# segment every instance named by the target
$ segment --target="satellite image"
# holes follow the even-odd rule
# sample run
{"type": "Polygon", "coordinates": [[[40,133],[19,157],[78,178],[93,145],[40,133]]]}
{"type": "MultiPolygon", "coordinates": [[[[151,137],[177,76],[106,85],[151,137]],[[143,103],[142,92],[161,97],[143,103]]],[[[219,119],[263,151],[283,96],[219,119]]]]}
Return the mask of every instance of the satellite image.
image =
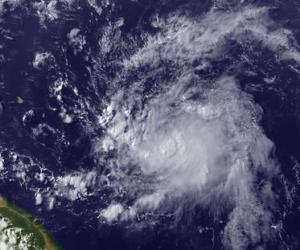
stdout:
{"type": "Polygon", "coordinates": [[[300,0],[0,0],[0,250],[300,250],[300,0]]]}

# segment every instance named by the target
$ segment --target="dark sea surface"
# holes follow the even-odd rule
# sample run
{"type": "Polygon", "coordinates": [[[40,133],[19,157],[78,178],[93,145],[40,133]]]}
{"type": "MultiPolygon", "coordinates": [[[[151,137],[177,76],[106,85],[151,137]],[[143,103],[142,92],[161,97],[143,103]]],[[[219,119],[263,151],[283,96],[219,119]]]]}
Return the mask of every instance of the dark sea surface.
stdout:
{"type": "MultiPolygon", "coordinates": [[[[4,166],[0,171],[0,193],[38,218],[65,250],[93,249],[110,250],[118,249],[161,250],[223,249],[300,249],[300,227],[300,4],[297,0],[279,1],[254,1],[138,0],[134,1],[124,0],[91,1],[77,0],[0,1],[0,96],[4,111],[0,113],[0,151],[4,166]],[[99,117],[103,117],[105,108],[119,90],[125,93],[120,99],[126,101],[112,112],[116,115],[126,113],[121,107],[127,107],[133,122],[128,123],[124,133],[135,127],[142,127],[145,118],[138,120],[141,110],[146,110],[151,100],[162,95],[167,88],[191,72],[192,76],[184,89],[202,88],[188,100],[205,100],[208,104],[213,97],[206,98],[205,92],[218,87],[219,79],[226,76],[233,78],[237,87],[233,91],[237,100],[247,100],[244,110],[253,110],[253,122],[272,143],[269,151],[262,145],[253,155],[270,160],[278,167],[256,170],[255,163],[249,163],[250,175],[241,175],[240,180],[247,186],[251,181],[251,188],[239,191],[246,197],[255,196],[254,207],[259,203],[268,214],[257,212],[243,214],[230,233],[230,243],[224,243],[225,228],[235,208],[248,211],[241,198],[231,201],[236,194],[233,190],[212,198],[206,193],[210,202],[197,202],[197,196],[202,190],[189,186],[183,195],[166,194],[168,202],[167,209],[163,202],[157,207],[136,205],[139,197],[152,192],[157,187],[152,185],[153,179],[137,169],[138,161],[116,160],[122,152],[120,145],[104,152],[99,144],[115,123],[99,124],[99,117]],[[230,18],[246,9],[268,8],[265,15],[255,10],[220,41],[212,42],[211,50],[205,51],[206,40],[220,38],[216,35],[236,24],[230,18]],[[118,219],[109,220],[104,211],[111,204],[120,204],[124,207],[139,207],[133,219],[122,219],[125,212],[120,212],[118,219]],[[175,45],[180,39],[155,47],[160,41],[151,37],[171,35],[181,29],[183,30],[182,44],[187,48],[175,45]],[[202,42],[202,34],[194,31],[210,29],[211,24],[213,36],[202,42]],[[136,54],[137,66],[126,66],[123,62],[127,60],[131,62],[136,54]],[[263,32],[253,31],[257,23],[267,28],[263,32]],[[123,168],[122,174],[113,176],[113,168],[123,168]],[[37,53],[48,53],[39,63],[36,57],[37,53]],[[191,36],[184,40],[186,29],[191,31],[191,36]],[[261,219],[248,226],[252,217],[261,219]],[[137,82],[144,87],[132,90],[137,82]],[[264,232],[265,222],[272,232],[264,232]],[[204,49],[197,49],[197,38],[204,49]],[[217,15],[206,21],[202,21],[209,15],[217,15]],[[162,19],[161,23],[154,25],[157,17],[162,19]],[[189,202],[189,195],[193,196],[193,206],[189,202]],[[248,21],[253,24],[251,29],[246,27],[248,21]],[[180,206],[180,219],[175,216],[180,206]],[[130,106],[131,100],[137,100],[135,105],[130,106]],[[171,25],[181,18],[178,25],[171,25]],[[193,20],[191,25],[184,20],[193,20]]],[[[233,130],[243,137],[244,128],[252,126],[241,118],[240,130],[233,130]]],[[[215,130],[206,130],[202,143],[206,144],[206,134],[217,130],[217,124],[215,130]]],[[[115,137],[116,144],[123,140],[122,134],[115,137]]],[[[252,137],[249,131],[249,140],[258,141],[260,137],[252,137]]],[[[226,104],[227,96],[220,94],[220,99],[226,104]]],[[[167,103],[176,110],[178,103],[167,103]]],[[[160,163],[160,159],[153,156],[153,161],[160,163]]],[[[133,130],[133,136],[139,134],[138,130],[133,130]]],[[[166,121],[174,120],[172,114],[166,121]]],[[[241,111],[241,116],[249,114],[241,111]]],[[[233,182],[234,188],[240,185],[233,182]]],[[[245,204],[253,202],[250,198],[245,204]]]]}

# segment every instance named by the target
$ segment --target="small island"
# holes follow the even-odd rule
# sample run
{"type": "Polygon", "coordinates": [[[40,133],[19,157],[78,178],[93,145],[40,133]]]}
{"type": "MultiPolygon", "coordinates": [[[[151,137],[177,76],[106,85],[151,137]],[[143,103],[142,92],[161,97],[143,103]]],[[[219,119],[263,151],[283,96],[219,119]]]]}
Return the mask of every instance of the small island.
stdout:
{"type": "Polygon", "coordinates": [[[49,234],[43,226],[39,224],[33,216],[23,210],[8,202],[4,197],[0,196],[0,249],[32,250],[62,250],[62,249],[49,234]]]}

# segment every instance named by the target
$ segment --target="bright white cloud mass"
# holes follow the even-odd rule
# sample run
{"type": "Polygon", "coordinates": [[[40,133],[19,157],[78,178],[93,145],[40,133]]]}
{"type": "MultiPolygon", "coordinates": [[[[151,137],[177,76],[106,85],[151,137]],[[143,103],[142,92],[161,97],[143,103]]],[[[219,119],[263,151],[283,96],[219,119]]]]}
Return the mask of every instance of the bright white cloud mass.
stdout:
{"type": "MultiPolygon", "coordinates": [[[[293,35],[290,31],[280,27],[269,18],[269,9],[265,7],[256,7],[242,3],[227,11],[224,11],[223,1],[215,1],[213,7],[206,13],[198,17],[189,17],[186,13],[176,12],[166,17],[152,16],[152,26],[159,30],[155,35],[143,35],[143,46],[138,46],[125,58],[118,60],[119,72],[110,81],[101,112],[95,108],[94,112],[98,122],[88,126],[87,133],[92,130],[92,126],[102,129],[103,133],[93,140],[93,146],[90,153],[105,170],[101,172],[97,169],[72,171],[57,176],[41,166],[35,176],[38,181],[45,183],[47,187],[34,188],[37,206],[48,202],[48,208],[53,209],[57,197],[63,197],[72,201],[83,199],[95,192],[111,190],[98,214],[99,220],[104,223],[125,223],[133,228],[147,227],[150,220],[134,220],[143,215],[167,214],[173,216],[175,223],[181,221],[185,210],[191,211],[196,207],[206,209],[217,219],[226,212],[228,220],[224,226],[222,237],[222,242],[226,248],[240,250],[255,245],[262,246],[274,235],[272,209],[276,209],[275,194],[272,190],[272,178],[278,174],[280,169],[274,158],[274,144],[265,134],[261,126],[261,118],[264,114],[260,106],[256,104],[251,95],[243,91],[235,74],[229,71],[215,72],[215,76],[208,79],[195,72],[211,68],[213,61],[221,58],[229,52],[230,42],[254,44],[274,52],[276,60],[291,60],[296,63],[300,63],[300,55],[293,35]]],[[[79,29],[74,28],[69,34],[70,45],[82,50],[86,42],[79,33],[79,29]],[[80,44],[75,44],[75,36],[80,36],[80,44]]],[[[50,91],[64,108],[61,88],[67,88],[68,84],[62,81],[57,81],[50,91]]],[[[16,176],[22,184],[26,182],[27,165],[21,169],[16,156],[11,155],[12,161],[16,166],[16,176]]],[[[99,38],[99,50],[103,52],[110,50],[112,45],[108,34],[114,32],[104,32],[103,37],[99,38]]],[[[89,104],[82,101],[79,105],[80,109],[75,115],[87,112],[84,108],[92,108],[89,104]]],[[[54,4],[47,8],[39,4],[39,9],[43,11],[54,8],[54,4]]],[[[55,10],[45,16],[55,19],[57,15],[55,10]]],[[[36,65],[43,59],[45,54],[35,57],[36,65]]],[[[238,63],[250,60],[245,53],[238,63]]],[[[111,26],[106,30],[119,29],[123,22],[115,27],[111,26]]],[[[79,100],[84,99],[76,89],[75,93],[79,100]]],[[[62,108],[62,118],[66,119],[66,109],[62,108]]],[[[5,168],[5,162],[0,159],[0,169],[5,168]]],[[[54,134],[59,132],[48,128],[50,132],[54,134]]],[[[94,7],[96,1],[88,1],[94,7]]],[[[99,8],[98,14],[101,15],[103,9],[99,8]]]]}
{"type": "Polygon", "coordinates": [[[271,182],[272,177],[278,173],[278,167],[271,156],[274,145],[265,135],[260,125],[260,120],[263,113],[260,107],[256,105],[251,96],[241,90],[238,81],[233,75],[222,73],[213,80],[207,81],[194,74],[193,61],[201,59],[197,69],[204,69],[210,65],[210,61],[217,58],[226,52],[229,37],[238,42],[245,40],[256,42],[276,53],[281,60],[292,59],[299,62],[299,52],[290,44],[293,40],[292,34],[288,31],[276,26],[268,16],[268,9],[249,6],[239,8],[232,12],[221,12],[216,5],[209,13],[197,20],[186,18],[177,12],[165,19],[155,18],[155,27],[160,27],[161,31],[158,35],[148,38],[145,46],[124,62],[125,72],[121,72],[121,78],[126,76],[127,72],[145,67],[147,72],[131,84],[130,90],[121,88],[117,83],[111,87],[110,102],[98,121],[106,128],[106,136],[101,139],[101,151],[117,151],[118,158],[111,161],[111,173],[117,181],[109,184],[136,194],[131,204],[114,202],[99,214],[109,222],[126,221],[131,220],[141,213],[150,213],[169,212],[179,217],[184,209],[199,205],[210,210],[216,217],[225,210],[229,211],[229,219],[224,229],[223,240],[225,246],[232,249],[245,249],[251,244],[265,244],[272,236],[272,214],[271,207],[275,206],[271,182]],[[169,83],[162,80],[160,93],[151,95],[146,101],[142,94],[144,78],[161,74],[163,62],[172,62],[176,69],[169,83]],[[133,180],[126,172],[133,166],[139,169],[138,180],[133,180]],[[258,189],[257,177],[260,172],[266,177],[258,189]]]}
{"type": "Polygon", "coordinates": [[[205,89],[200,88],[186,89],[181,82],[173,86],[163,94],[154,98],[136,119],[131,117],[129,112],[117,113],[107,125],[107,136],[113,140],[119,156],[117,162],[113,166],[116,176],[126,175],[126,168],[132,164],[141,169],[141,174],[149,178],[149,183],[142,184],[133,182],[124,183],[131,192],[138,192],[135,202],[129,207],[120,208],[120,203],[116,212],[116,206],[110,206],[101,213],[108,221],[132,219],[139,212],[160,210],[165,211],[171,210],[179,216],[182,209],[199,205],[208,207],[216,214],[223,210],[228,208],[232,209],[229,222],[225,229],[225,242],[238,248],[247,245],[245,234],[248,240],[259,241],[266,235],[257,235],[258,224],[262,230],[261,234],[269,235],[267,231],[271,230],[271,218],[269,212],[265,210],[264,199],[272,198],[268,180],[264,184],[264,196],[259,199],[256,195],[255,181],[257,172],[265,172],[270,178],[272,172],[276,173],[276,166],[269,156],[273,146],[272,142],[265,136],[258,124],[260,119],[261,111],[253,102],[250,96],[240,91],[233,77],[223,76],[214,84],[213,88],[205,89]],[[202,95],[201,98],[193,98],[197,94],[202,95]],[[236,230],[243,227],[242,231],[236,230]]]}

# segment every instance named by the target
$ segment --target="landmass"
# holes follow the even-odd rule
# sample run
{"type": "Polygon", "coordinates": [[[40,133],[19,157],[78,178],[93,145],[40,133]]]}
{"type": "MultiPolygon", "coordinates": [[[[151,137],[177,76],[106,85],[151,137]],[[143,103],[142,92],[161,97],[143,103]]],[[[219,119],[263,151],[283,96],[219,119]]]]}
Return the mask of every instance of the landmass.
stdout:
{"type": "Polygon", "coordinates": [[[6,200],[3,196],[0,196],[0,249],[3,250],[9,249],[24,250],[62,250],[62,247],[51,237],[47,231],[42,225],[38,223],[34,217],[28,213],[12,204],[6,200]]]}

